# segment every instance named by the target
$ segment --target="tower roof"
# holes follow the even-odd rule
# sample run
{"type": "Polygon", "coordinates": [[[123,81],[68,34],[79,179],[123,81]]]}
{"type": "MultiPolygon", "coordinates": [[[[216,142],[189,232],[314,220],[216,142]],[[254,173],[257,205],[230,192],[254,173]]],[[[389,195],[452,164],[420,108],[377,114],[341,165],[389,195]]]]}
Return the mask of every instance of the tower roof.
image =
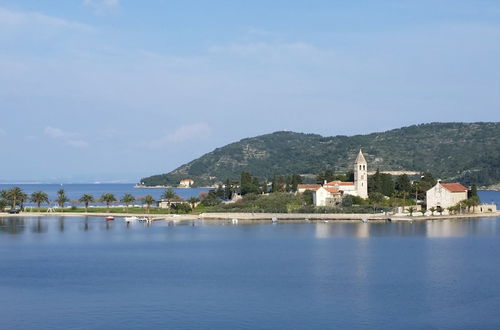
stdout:
{"type": "Polygon", "coordinates": [[[367,163],[365,159],[361,150],[361,148],[357,156],[355,163],[358,164],[367,164],[367,163]]]}

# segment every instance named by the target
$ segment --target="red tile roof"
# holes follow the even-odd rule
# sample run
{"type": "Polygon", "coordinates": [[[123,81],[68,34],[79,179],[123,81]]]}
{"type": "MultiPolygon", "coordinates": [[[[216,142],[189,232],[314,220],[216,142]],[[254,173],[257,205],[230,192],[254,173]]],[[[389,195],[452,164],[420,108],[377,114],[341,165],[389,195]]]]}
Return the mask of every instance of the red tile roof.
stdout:
{"type": "Polygon", "coordinates": [[[329,192],[335,194],[340,194],[340,192],[338,188],[324,188],[329,192]]]}
{"type": "Polygon", "coordinates": [[[468,189],[462,185],[458,183],[441,183],[441,187],[442,186],[446,189],[451,192],[466,192],[468,189]]]}
{"type": "Polygon", "coordinates": [[[318,190],[321,186],[322,185],[316,184],[299,184],[297,187],[297,189],[302,189],[314,191],[318,190]]]}
{"type": "Polygon", "coordinates": [[[345,185],[354,185],[354,182],[344,182],[337,180],[333,180],[335,181],[328,182],[327,181],[326,186],[345,185]]]}
{"type": "Polygon", "coordinates": [[[341,182],[342,181],[336,180],[328,182],[327,181],[326,185],[339,185],[341,182]]]}

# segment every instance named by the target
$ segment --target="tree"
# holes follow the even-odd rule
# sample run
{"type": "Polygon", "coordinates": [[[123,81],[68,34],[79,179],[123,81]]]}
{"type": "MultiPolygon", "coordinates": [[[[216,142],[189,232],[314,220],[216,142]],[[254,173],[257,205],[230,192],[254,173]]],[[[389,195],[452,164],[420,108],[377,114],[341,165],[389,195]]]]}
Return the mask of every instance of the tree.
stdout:
{"type": "Polygon", "coordinates": [[[261,188],[261,192],[262,194],[266,194],[268,191],[268,183],[269,182],[265,181],[263,183],[262,181],[261,188]]]}
{"type": "Polygon", "coordinates": [[[149,214],[150,212],[150,208],[151,206],[155,201],[154,197],[150,195],[146,195],[144,198],[144,202],[147,206],[147,213],[149,214]]]}
{"type": "Polygon", "coordinates": [[[240,193],[241,195],[245,195],[251,193],[259,193],[259,186],[257,178],[253,178],[251,174],[247,172],[241,172],[240,177],[240,193]]]}
{"type": "Polygon", "coordinates": [[[470,187],[472,188],[468,191],[468,198],[476,197],[479,198],[477,191],[477,186],[478,185],[474,184],[470,187]]]}
{"type": "Polygon", "coordinates": [[[407,208],[407,209],[410,214],[411,217],[412,215],[415,210],[415,208],[411,206],[407,208]]]}
{"type": "Polygon", "coordinates": [[[410,179],[409,179],[408,175],[404,174],[403,174],[399,176],[398,176],[395,183],[395,190],[401,193],[410,193],[412,188],[410,179]]]}
{"type": "Polygon", "coordinates": [[[330,169],[328,169],[323,172],[321,172],[317,175],[316,179],[316,183],[319,184],[323,184],[325,181],[328,182],[335,180],[336,178],[334,171],[330,169]]]}
{"type": "Polygon", "coordinates": [[[184,203],[177,203],[173,205],[172,206],[172,210],[173,210],[177,213],[188,213],[191,211],[191,207],[188,204],[184,203]]]}
{"type": "Polygon", "coordinates": [[[211,190],[207,193],[204,193],[200,194],[201,205],[208,206],[215,206],[221,204],[222,202],[218,196],[216,195],[215,190],[211,190]]]}
{"type": "Polygon", "coordinates": [[[174,191],[172,188],[169,188],[168,190],[167,188],[161,196],[162,199],[166,199],[168,200],[176,198],[180,198],[179,197],[174,191]]]}
{"type": "Polygon", "coordinates": [[[43,203],[49,203],[49,199],[47,193],[46,193],[42,191],[36,191],[31,194],[31,202],[35,203],[36,204],[38,209],[40,209],[40,205],[43,203]]]}
{"type": "Polygon", "coordinates": [[[313,192],[310,190],[308,189],[303,192],[303,199],[305,204],[308,205],[313,205],[313,192]]]}
{"type": "Polygon", "coordinates": [[[63,212],[64,210],[64,204],[69,201],[69,199],[66,195],[64,189],[60,189],[59,191],[58,189],[56,201],[63,212]]]}
{"type": "Polygon", "coordinates": [[[353,196],[347,194],[343,196],[341,204],[342,207],[350,207],[352,206],[354,202],[353,201],[353,196]]]}
{"type": "Polygon", "coordinates": [[[20,188],[16,186],[6,191],[4,194],[5,199],[9,202],[12,208],[15,208],[23,197],[25,195],[21,188],[20,188]]]}
{"type": "Polygon", "coordinates": [[[297,186],[302,183],[302,177],[298,174],[293,174],[290,179],[290,187],[293,192],[297,191],[297,186]]]}
{"type": "Polygon", "coordinates": [[[474,197],[474,195],[468,199],[469,201],[469,205],[473,208],[473,212],[475,212],[475,206],[476,208],[479,204],[480,206],[480,199],[476,191],[476,195],[474,197]]]}
{"type": "Polygon", "coordinates": [[[431,173],[427,172],[425,172],[421,174],[420,180],[418,180],[414,181],[412,189],[412,192],[415,192],[415,195],[416,199],[421,199],[421,200],[425,199],[427,190],[428,190],[434,186],[435,186],[437,182],[434,178],[431,173]]]}
{"type": "Polygon", "coordinates": [[[230,200],[232,197],[234,190],[234,185],[228,178],[224,184],[223,193],[223,194],[222,198],[225,200],[230,200]]]}
{"type": "Polygon", "coordinates": [[[106,203],[107,209],[109,213],[109,210],[110,204],[116,201],[117,201],[115,197],[112,193],[104,193],[106,194],[102,194],[100,199],[102,203],[103,202],[106,203]]]}
{"type": "Polygon", "coordinates": [[[430,209],[429,207],[429,211],[431,211],[431,215],[434,215],[434,213],[436,210],[436,208],[435,207],[431,207],[430,209]]]}
{"type": "Polygon", "coordinates": [[[92,195],[88,194],[84,194],[79,200],[80,202],[84,204],[85,210],[85,212],[88,212],[88,207],[89,203],[94,202],[94,197],[92,195]]]}
{"type": "Polygon", "coordinates": [[[20,208],[23,209],[24,209],[24,203],[29,200],[29,196],[26,193],[22,192],[19,196],[19,200],[20,208]]]}
{"type": "Polygon", "coordinates": [[[125,204],[127,212],[128,212],[129,205],[133,203],[135,201],[135,197],[129,193],[127,193],[123,195],[121,199],[121,202],[125,204]]]}
{"type": "Polygon", "coordinates": [[[188,200],[188,202],[191,206],[192,209],[194,209],[196,205],[197,202],[198,204],[199,200],[199,199],[195,197],[190,197],[188,200]]]}

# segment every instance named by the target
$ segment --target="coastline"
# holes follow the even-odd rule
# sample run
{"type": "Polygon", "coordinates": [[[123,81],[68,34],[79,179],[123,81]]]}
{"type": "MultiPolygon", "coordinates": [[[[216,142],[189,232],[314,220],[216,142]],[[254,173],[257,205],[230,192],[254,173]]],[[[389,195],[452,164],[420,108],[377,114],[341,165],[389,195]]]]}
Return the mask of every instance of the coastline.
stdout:
{"type": "Polygon", "coordinates": [[[156,214],[108,213],[62,212],[23,212],[18,214],[0,213],[0,218],[41,217],[93,217],[102,218],[111,215],[116,218],[122,218],[130,216],[142,216],[151,218],[154,221],[161,221],[161,220],[178,222],[188,220],[224,221],[231,221],[235,219],[251,222],[254,221],[279,221],[284,223],[288,222],[307,221],[334,221],[338,222],[349,221],[359,221],[366,220],[372,222],[397,221],[423,221],[446,220],[455,220],[471,218],[479,218],[500,217],[500,212],[490,213],[481,213],[450,215],[420,216],[397,216],[381,214],[313,214],[291,213],[203,213],[198,215],[190,214],[168,214],[160,215],[156,214]]]}
{"type": "Polygon", "coordinates": [[[298,220],[321,221],[361,221],[365,219],[369,221],[386,221],[390,219],[393,221],[420,221],[443,220],[447,220],[471,218],[500,217],[500,212],[496,212],[494,213],[481,213],[450,215],[418,216],[399,216],[380,214],[322,214],[280,213],[203,213],[199,215],[199,219],[206,220],[230,220],[234,219],[243,220],[263,220],[272,221],[274,219],[278,221],[298,220]]]}

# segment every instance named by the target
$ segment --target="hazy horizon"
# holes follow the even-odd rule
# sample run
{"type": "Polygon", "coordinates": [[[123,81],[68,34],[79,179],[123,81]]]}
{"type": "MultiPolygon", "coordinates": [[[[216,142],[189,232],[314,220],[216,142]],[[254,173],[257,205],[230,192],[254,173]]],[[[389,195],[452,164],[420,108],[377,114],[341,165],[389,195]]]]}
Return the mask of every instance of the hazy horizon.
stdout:
{"type": "Polygon", "coordinates": [[[3,161],[0,182],[138,182],[141,177],[168,172],[214,149],[244,138],[285,130],[329,136],[365,134],[430,122],[500,122],[500,2],[483,0],[397,2],[388,0],[347,3],[340,1],[266,1],[238,2],[226,0],[204,2],[151,0],[146,3],[115,0],[22,1],[0,0],[0,138],[3,161]]]}

